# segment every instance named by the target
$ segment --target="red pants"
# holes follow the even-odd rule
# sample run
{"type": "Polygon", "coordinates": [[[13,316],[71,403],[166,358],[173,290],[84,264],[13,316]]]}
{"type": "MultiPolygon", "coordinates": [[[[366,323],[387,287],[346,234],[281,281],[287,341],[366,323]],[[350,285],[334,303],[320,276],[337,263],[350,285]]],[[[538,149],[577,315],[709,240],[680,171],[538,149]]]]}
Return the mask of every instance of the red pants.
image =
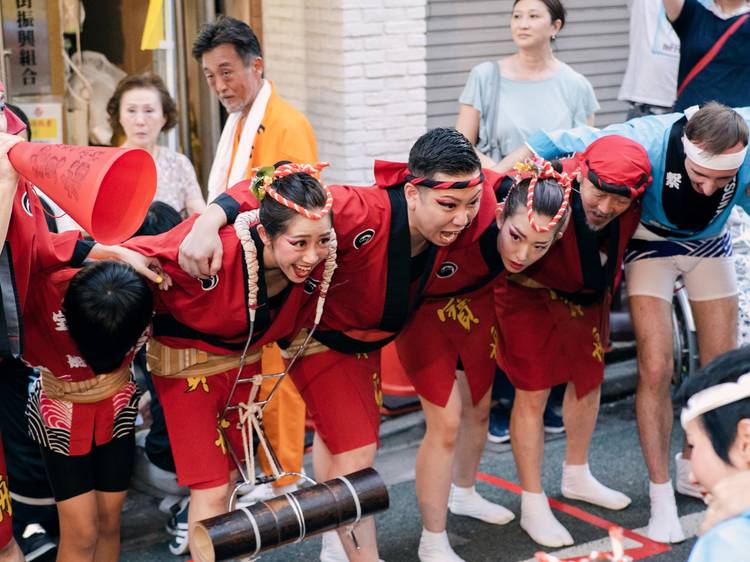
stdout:
{"type": "Polygon", "coordinates": [[[604,354],[608,339],[609,317],[609,303],[597,303],[590,306],[577,305],[562,298],[552,290],[529,288],[501,278],[495,289],[495,303],[499,328],[498,349],[498,365],[503,369],[514,386],[522,390],[540,390],[573,381],[579,399],[602,384],[604,372],[604,354]]]}
{"type": "Polygon", "coordinates": [[[488,286],[470,295],[425,302],[417,311],[396,341],[398,356],[406,374],[421,397],[438,406],[445,406],[455,382],[455,375],[459,358],[471,390],[473,404],[477,404],[490,388],[494,379],[497,332],[494,313],[492,287],[488,286]]]}
{"type": "MultiPolygon", "coordinates": [[[[239,458],[244,457],[236,410],[229,416],[222,416],[237,370],[233,368],[229,371],[206,377],[176,378],[153,376],[153,382],[163,408],[177,473],[179,485],[197,489],[212,488],[229,482],[229,472],[235,468],[223,436],[226,435],[239,458]],[[220,425],[224,432],[219,432],[220,425]]],[[[251,384],[242,384],[235,392],[232,403],[247,402],[251,384]]],[[[244,366],[243,377],[249,377],[259,372],[260,362],[244,366]]]]}
{"type": "Polygon", "coordinates": [[[380,406],[382,399],[379,374],[380,360],[380,350],[364,354],[343,354],[331,349],[300,358],[294,365],[290,374],[305,402],[318,434],[332,454],[339,454],[374,443],[379,444],[380,406]]]}

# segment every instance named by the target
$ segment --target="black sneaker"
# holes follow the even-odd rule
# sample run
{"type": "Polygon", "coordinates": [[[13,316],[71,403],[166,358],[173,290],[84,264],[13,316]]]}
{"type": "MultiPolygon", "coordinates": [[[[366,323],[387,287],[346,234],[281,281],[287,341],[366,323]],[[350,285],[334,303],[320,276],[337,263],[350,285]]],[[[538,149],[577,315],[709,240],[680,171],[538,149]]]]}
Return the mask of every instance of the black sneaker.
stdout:
{"type": "Polygon", "coordinates": [[[29,525],[24,532],[23,536],[18,542],[20,548],[27,562],[34,561],[42,562],[45,561],[52,561],[56,558],[57,545],[50,537],[42,527],[38,525],[29,525]]]}
{"type": "Polygon", "coordinates": [[[189,551],[188,530],[189,496],[179,502],[179,510],[171,517],[166,526],[167,532],[173,536],[169,543],[169,549],[172,554],[177,555],[185,554],[189,551]]]}

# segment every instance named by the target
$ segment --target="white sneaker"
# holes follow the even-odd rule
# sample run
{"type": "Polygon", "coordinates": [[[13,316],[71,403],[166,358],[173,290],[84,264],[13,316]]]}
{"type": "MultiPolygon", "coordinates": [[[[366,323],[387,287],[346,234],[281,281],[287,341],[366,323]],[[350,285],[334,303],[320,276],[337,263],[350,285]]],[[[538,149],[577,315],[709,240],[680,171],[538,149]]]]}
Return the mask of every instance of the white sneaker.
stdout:
{"type": "Polygon", "coordinates": [[[704,498],[701,488],[696,484],[691,481],[690,474],[691,469],[689,460],[683,458],[681,451],[675,456],[676,472],[676,481],[675,485],[676,491],[681,494],[703,500],[704,498]]]}

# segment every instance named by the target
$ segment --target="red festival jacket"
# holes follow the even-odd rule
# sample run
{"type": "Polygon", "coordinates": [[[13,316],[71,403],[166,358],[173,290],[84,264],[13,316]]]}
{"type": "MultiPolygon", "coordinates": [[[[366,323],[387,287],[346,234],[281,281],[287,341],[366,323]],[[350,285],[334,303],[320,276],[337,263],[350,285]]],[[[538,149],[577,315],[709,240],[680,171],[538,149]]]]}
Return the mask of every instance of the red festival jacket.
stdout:
{"type": "MultiPolygon", "coordinates": [[[[171,347],[184,349],[193,347],[215,354],[236,354],[242,351],[249,331],[248,276],[242,246],[233,226],[223,227],[220,232],[223,248],[222,267],[216,275],[206,280],[197,279],[182,271],[177,261],[179,245],[192,226],[194,219],[189,219],[168,232],[160,235],[133,238],[123,245],[145,255],[158,258],[164,269],[172,277],[173,285],[168,291],[155,290],[156,312],[153,323],[153,335],[160,342],[171,347]]],[[[254,228],[250,228],[259,258],[258,301],[252,346],[257,349],[264,344],[293,337],[302,327],[310,327],[319,295],[318,291],[324,264],[319,265],[305,282],[291,285],[277,298],[267,299],[262,257],[263,245],[254,228]],[[271,301],[279,303],[274,309],[268,305],[271,301]]]]}
{"type": "MultiPolygon", "coordinates": [[[[330,348],[346,353],[367,352],[377,349],[394,339],[418,304],[425,289],[448,253],[448,248],[429,247],[426,262],[420,275],[413,280],[409,225],[405,198],[402,188],[407,171],[404,164],[376,162],[375,172],[376,184],[366,187],[329,185],[334,198],[333,217],[338,244],[338,266],[329,292],[323,319],[315,337],[330,348]]],[[[249,182],[240,182],[214,201],[224,209],[231,223],[238,211],[247,210],[257,204],[247,188],[249,182]]],[[[496,202],[493,189],[483,189],[480,204],[481,218],[455,242],[456,248],[464,248],[477,240],[494,213],[496,202]]]]}

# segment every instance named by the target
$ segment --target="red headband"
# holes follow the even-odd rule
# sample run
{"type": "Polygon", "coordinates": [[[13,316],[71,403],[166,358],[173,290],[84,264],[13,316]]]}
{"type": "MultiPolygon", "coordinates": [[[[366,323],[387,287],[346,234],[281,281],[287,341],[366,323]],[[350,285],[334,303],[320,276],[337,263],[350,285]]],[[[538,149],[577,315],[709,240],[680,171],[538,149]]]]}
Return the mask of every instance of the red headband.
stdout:
{"type": "Polygon", "coordinates": [[[409,183],[416,186],[418,185],[434,189],[462,189],[482,184],[484,181],[484,176],[480,169],[480,174],[470,180],[453,182],[449,181],[442,181],[419,177],[415,176],[410,173],[407,174],[405,179],[409,183]]]}
{"type": "MultiPolygon", "coordinates": [[[[554,228],[565,215],[569,205],[570,196],[572,189],[572,179],[565,173],[557,172],[549,161],[539,159],[535,160],[527,159],[523,162],[519,162],[513,167],[516,171],[514,178],[514,186],[524,180],[529,179],[529,185],[527,191],[527,214],[528,220],[533,229],[538,232],[546,232],[554,228]],[[534,219],[533,200],[536,185],[540,179],[554,179],[563,189],[563,199],[560,207],[551,220],[544,226],[538,225],[534,219]]],[[[498,204],[498,209],[504,209],[505,201],[498,204]]]]}
{"type": "Polygon", "coordinates": [[[319,178],[321,170],[331,164],[327,162],[321,162],[316,164],[292,163],[282,165],[272,171],[267,168],[252,168],[255,175],[252,186],[253,190],[257,190],[259,200],[262,199],[261,191],[268,195],[278,203],[289,208],[311,220],[320,220],[330,212],[333,204],[333,197],[327,185],[321,184],[326,196],[326,202],[322,210],[318,212],[313,212],[282,196],[272,187],[273,179],[283,177],[297,173],[304,173],[319,178]]]}

